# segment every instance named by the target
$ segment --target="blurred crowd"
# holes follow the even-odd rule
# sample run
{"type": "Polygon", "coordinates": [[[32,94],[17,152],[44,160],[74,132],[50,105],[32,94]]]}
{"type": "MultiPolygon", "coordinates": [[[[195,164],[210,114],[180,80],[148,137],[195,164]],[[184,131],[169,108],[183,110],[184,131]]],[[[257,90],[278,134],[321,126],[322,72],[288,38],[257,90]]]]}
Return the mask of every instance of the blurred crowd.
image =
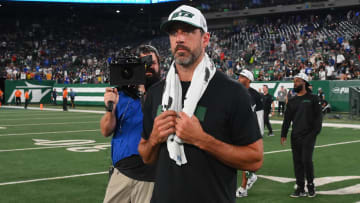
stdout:
{"type": "MultiPolygon", "coordinates": [[[[305,17],[299,15],[295,16],[289,15],[275,19],[265,18],[263,24],[256,23],[250,24],[251,23],[240,24],[231,28],[221,29],[211,31],[211,42],[207,51],[214,61],[217,67],[233,78],[237,77],[236,73],[244,69],[252,70],[257,81],[291,80],[297,73],[302,72],[306,73],[311,80],[343,80],[360,79],[360,19],[359,12],[348,11],[345,13],[340,13],[337,15],[326,14],[321,16],[310,15],[305,17]]],[[[165,69],[169,67],[171,59],[171,55],[168,49],[169,45],[165,37],[156,39],[150,42],[163,51],[161,55],[166,57],[163,64],[165,69]]]]}
{"type": "Polygon", "coordinates": [[[313,2],[321,2],[325,0],[241,0],[243,1],[235,0],[212,0],[210,1],[201,1],[201,3],[194,2],[193,5],[204,12],[223,12],[235,10],[250,9],[268,7],[283,5],[287,5],[298,4],[313,2]]]}
{"type": "MultiPolygon", "coordinates": [[[[291,80],[298,72],[304,72],[313,80],[343,80],[360,79],[360,17],[358,11],[349,10],[345,13],[320,15],[287,15],[280,18],[264,18],[261,23],[257,22],[246,22],[237,24],[230,28],[211,30],[211,42],[207,50],[219,70],[226,72],[230,77],[237,78],[236,74],[245,68],[254,72],[255,80],[260,81],[291,80]]],[[[128,32],[113,28],[112,23],[96,22],[80,23],[71,17],[61,22],[55,22],[49,19],[36,24],[16,21],[0,24],[0,76],[15,80],[19,79],[50,80],[55,80],[59,83],[107,83],[109,79],[109,63],[121,54],[120,49],[125,46],[135,47],[141,44],[151,44],[158,48],[161,58],[161,63],[163,68],[162,75],[164,77],[172,59],[168,37],[154,32],[152,36],[145,36],[142,30],[135,27],[127,28],[128,32]]]]}

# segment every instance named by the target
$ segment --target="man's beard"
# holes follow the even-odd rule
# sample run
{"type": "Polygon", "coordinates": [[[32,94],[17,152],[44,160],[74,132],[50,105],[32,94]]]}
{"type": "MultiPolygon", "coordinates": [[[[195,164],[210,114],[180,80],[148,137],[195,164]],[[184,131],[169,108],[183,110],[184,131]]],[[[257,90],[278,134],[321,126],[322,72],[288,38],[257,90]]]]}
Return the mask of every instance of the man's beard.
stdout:
{"type": "Polygon", "coordinates": [[[300,86],[294,87],[293,91],[294,89],[294,92],[299,93],[303,88],[303,87],[301,84],[300,86]]]}
{"type": "Polygon", "coordinates": [[[199,57],[201,53],[201,51],[194,50],[196,51],[192,52],[191,51],[189,48],[182,45],[177,45],[174,52],[175,63],[180,65],[184,67],[188,67],[193,64],[195,63],[195,62],[199,57]],[[179,48],[180,48],[189,52],[190,54],[190,56],[188,57],[185,56],[185,53],[181,53],[177,54],[177,52],[179,48]]]}
{"type": "Polygon", "coordinates": [[[160,81],[160,75],[158,71],[157,73],[154,69],[150,68],[147,72],[149,72],[153,74],[150,76],[146,76],[145,85],[145,89],[148,90],[148,88],[149,88],[154,84],[159,81],[160,81]]]}

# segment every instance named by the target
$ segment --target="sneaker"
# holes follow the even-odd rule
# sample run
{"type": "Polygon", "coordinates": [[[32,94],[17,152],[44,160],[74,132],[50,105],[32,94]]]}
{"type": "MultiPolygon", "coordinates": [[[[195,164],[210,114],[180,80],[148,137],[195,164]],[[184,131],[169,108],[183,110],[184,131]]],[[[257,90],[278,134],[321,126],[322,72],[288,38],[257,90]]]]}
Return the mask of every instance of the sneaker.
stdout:
{"type": "Polygon", "coordinates": [[[255,173],[252,173],[251,177],[247,179],[249,180],[247,180],[246,190],[249,190],[253,185],[256,181],[257,179],[257,177],[255,173]]]}
{"type": "Polygon", "coordinates": [[[297,188],[294,192],[295,193],[293,193],[289,196],[295,198],[301,197],[305,197],[306,195],[305,191],[304,190],[304,189],[297,188]]]}
{"type": "Polygon", "coordinates": [[[313,183],[311,183],[307,185],[308,191],[308,197],[310,197],[311,198],[316,196],[315,187],[313,183]]]}
{"type": "Polygon", "coordinates": [[[236,192],[236,197],[240,198],[241,197],[247,197],[248,196],[247,191],[248,190],[241,187],[239,187],[236,192]]]}
{"type": "Polygon", "coordinates": [[[273,136],[276,136],[272,133],[267,135],[270,137],[273,136]]]}

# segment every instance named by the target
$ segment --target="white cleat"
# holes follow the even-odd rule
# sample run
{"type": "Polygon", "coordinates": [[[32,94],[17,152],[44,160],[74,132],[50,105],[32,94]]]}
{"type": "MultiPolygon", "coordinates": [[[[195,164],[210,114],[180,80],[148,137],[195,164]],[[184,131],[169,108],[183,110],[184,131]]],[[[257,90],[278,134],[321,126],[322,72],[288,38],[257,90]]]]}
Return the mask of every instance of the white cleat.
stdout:
{"type": "Polygon", "coordinates": [[[239,187],[236,192],[236,197],[240,198],[243,197],[247,197],[248,196],[247,191],[247,190],[241,187],[239,187]]]}

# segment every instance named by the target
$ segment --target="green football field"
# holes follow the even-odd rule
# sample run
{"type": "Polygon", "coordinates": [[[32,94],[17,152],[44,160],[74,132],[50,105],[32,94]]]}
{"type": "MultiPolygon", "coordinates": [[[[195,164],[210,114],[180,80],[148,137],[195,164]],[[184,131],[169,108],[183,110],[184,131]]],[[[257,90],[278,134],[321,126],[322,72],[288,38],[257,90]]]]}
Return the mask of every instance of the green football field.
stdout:
{"type": "MultiPolygon", "coordinates": [[[[108,179],[107,171],[111,163],[110,158],[110,138],[105,138],[100,134],[99,123],[102,114],[86,112],[73,112],[29,110],[0,108],[0,203],[17,202],[102,202],[108,179]]],[[[289,141],[285,147],[280,145],[280,124],[273,124],[276,137],[264,137],[264,165],[257,173],[259,177],[257,181],[248,193],[248,197],[237,199],[237,202],[330,202],[352,203],[360,202],[360,129],[332,127],[324,127],[317,140],[314,156],[315,173],[318,195],[311,199],[306,197],[295,199],[290,198],[289,194],[293,192],[294,184],[293,167],[289,141]]],[[[239,182],[242,176],[239,172],[239,182]]]]}

